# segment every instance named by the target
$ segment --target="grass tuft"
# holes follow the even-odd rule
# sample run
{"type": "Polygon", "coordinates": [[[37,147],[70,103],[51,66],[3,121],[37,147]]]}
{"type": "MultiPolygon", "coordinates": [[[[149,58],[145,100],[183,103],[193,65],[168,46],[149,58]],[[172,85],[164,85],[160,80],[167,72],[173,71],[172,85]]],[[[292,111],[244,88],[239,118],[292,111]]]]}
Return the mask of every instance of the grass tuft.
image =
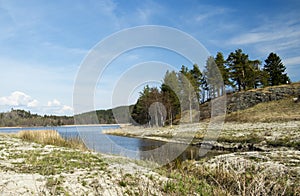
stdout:
{"type": "Polygon", "coordinates": [[[21,139],[26,141],[40,143],[38,144],[49,145],[53,145],[63,147],[73,148],[82,150],[86,150],[88,149],[80,138],[73,138],[65,139],[61,137],[57,131],[53,130],[24,130],[26,131],[22,131],[18,132],[16,136],[21,139]]]}

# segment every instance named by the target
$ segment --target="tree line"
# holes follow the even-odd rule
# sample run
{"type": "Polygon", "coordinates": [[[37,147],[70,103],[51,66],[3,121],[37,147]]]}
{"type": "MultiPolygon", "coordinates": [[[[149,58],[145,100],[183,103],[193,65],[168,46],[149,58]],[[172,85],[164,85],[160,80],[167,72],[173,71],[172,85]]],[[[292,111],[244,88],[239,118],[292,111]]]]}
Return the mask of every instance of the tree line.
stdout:
{"type": "Polygon", "coordinates": [[[243,91],[252,89],[289,83],[291,82],[288,76],[285,72],[286,68],[282,62],[281,58],[275,53],[270,53],[264,62],[263,67],[261,61],[256,59],[250,59],[248,54],[245,54],[240,48],[229,54],[225,60],[223,53],[219,52],[215,56],[210,56],[207,60],[203,71],[201,72],[198,65],[194,64],[191,69],[183,64],[179,72],[171,71],[167,71],[160,87],[153,87],[145,86],[132,110],[132,117],[134,123],[149,126],[163,126],[166,124],[178,123],[183,113],[189,113],[189,122],[193,122],[193,111],[198,111],[199,104],[206,102],[208,100],[223,96],[228,90],[233,91],[243,91]]]}
{"type": "Polygon", "coordinates": [[[11,111],[2,113],[0,113],[0,127],[8,127],[21,126],[25,127],[38,126],[53,126],[70,125],[74,124],[74,120],[73,117],[67,116],[44,115],[42,116],[37,114],[33,114],[29,111],[22,110],[18,109],[11,109],[11,111]]]}

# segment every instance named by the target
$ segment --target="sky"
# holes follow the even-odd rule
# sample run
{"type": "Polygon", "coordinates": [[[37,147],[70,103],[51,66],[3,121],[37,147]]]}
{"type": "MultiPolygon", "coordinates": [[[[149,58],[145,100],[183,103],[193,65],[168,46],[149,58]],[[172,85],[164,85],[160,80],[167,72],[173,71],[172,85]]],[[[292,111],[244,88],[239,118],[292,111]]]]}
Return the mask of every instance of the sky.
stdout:
{"type": "MultiPolygon", "coordinates": [[[[249,59],[258,59],[263,62],[272,51],[280,56],[292,81],[300,81],[300,0],[270,0],[234,1],[212,0],[164,1],[146,0],[142,1],[90,0],[62,0],[58,1],[38,0],[0,0],[0,112],[9,111],[11,108],[29,110],[34,113],[42,114],[72,115],[74,111],[73,96],[75,82],[82,64],[90,52],[99,42],[121,30],[143,25],[160,25],[177,29],[188,34],[197,40],[213,55],[220,51],[227,58],[228,54],[240,48],[249,55],[249,59]]],[[[107,109],[113,107],[112,99],[113,89],[123,75],[133,67],[144,62],[155,61],[169,64],[179,69],[182,64],[192,66],[192,62],[173,52],[155,48],[148,47],[125,52],[112,62],[99,77],[94,92],[94,108],[99,109],[107,109]]],[[[143,85],[138,83],[130,92],[126,100],[130,104],[134,103],[143,85]]],[[[145,77],[148,73],[140,73],[134,77],[145,77]]]]}

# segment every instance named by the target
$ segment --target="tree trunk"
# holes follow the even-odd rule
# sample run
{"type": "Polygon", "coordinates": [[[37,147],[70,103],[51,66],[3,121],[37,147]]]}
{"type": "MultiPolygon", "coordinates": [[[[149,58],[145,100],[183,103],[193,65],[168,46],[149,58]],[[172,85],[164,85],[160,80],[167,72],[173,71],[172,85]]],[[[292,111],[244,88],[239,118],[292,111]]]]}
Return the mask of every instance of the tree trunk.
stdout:
{"type": "Polygon", "coordinates": [[[192,103],[191,98],[192,100],[191,96],[191,92],[190,83],[189,84],[189,111],[190,119],[190,123],[192,123],[192,103]]]}

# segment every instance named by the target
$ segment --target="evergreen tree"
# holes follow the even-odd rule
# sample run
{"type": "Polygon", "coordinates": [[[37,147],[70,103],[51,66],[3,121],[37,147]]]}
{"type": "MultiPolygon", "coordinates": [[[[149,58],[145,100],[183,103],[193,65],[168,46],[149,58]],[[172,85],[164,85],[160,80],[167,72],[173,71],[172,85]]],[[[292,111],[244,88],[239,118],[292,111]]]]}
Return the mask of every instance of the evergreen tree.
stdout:
{"type": "Polygon", "coordinates": [[[223,88],[219,89],[221,90],[221,93],[219,94],[223,95],[225,92],[225,86],[231,86],[232,84],[231,80],[230,82],[229,70],[226,66],[226,60],[225,62],[224,57],[222,53],[220,52],[218,52],[214,60],[215,60],[215,62],[221,74],[224,84],[223,88]]]}
{"type": "Polygon", "coordinates": [[[252,88],[256,88],[259,84],[259,78],[260,72],[259,67],[260,61],[258,60],[249,60],[249,59],[248,55],[244,53],[241,49],[237,49],[234,53],[232,51],[229,55],[227,59],[227,63],[229,67],[230,75],[231,80],[232,80],[237,87],[238,91],[252,89],[252,88]]]}
{"type": "MultiPolygon", "coordinates": [[[[192,114],[193,108],[197,107],[199,103],[199,100],[197,94],[195,90],[195,86],[193,86],[197,83],[194,78],[192,72],[188,70],[188,68],[183,65],[182,65],[180,73],[178,73],[178,77],[180,82],[180,88],[181,92],[180,103],[183,109],[184,110],[188,110],[189,112],[189,121],[192,122],[193,122],[192,114]]],[[[200,76],[199,80],[199,82],[201,78],[200,76]]],[[[199,87],[198,87],[196,88],[201,88],[199,87]]]]}
{"type": "Polygon", "coordinates": [[[194,90],[196,94],[198,102],[200,102],[201,92],[201,88],[200,88],[202,80],[202,74],[200,70],[198,65],[196,64],[194,64],[193,67],[194,68],[189,71],[190,75],[191,73],[192,79],[191,81],[190,81],[194,88],[194,90]]]}
{"type": "Polygon", "coordinates": [[[274,53],[270,53],[268,57],[265,61],[264,69],[263,69],[268,75],[268,80],[267,85],[273,86],[276,85],[285,84],[290,82],[290,80],[286,73],[284,73],[286,69],[286,68],[283,64],[280,57],[276,54],[274,53]]]}
{"type": "Polygon", "coordinates": [[[150,106],[150,88],[147,84],[142,91],[144,92],[140,92],[140,96],[135,105],[132,112],[132,117],[135,122],[142,125],[149,123],[150,119],[150,114],[149,116],[148,110],[150,106]]]}
{"type": "Polygon", "coordinates": [[[239,49],[234,52],[235,53],[231,52],[226,60],[229,67],[230,73],[230,77],[238,88],[238,91],[240,91],[243,89],[245,90],[246,88],[245,83],[246,73],[246,69],[248,61],[248,55],[244,54],[241,49],[239,49]]]}
{"type": "Polygon", "coordinates": [[[258,60],[248,60],[247,71],[246,73],[245,84],[246,89],[245,90],[249,89],[258,88],[260,85],[261,87],[262,81],[260,80],[263,80],[262,76],[263,76],[261,72],[262,72],[259,67],[259,65],[262,63],[258,60]]]}
{"type": "Polygon", "coordinates": [[[215,62],[214,57],[212,57],[212,56],[208,58],[206,63],[205,70],[204,75],[205,73],[205,80],[206,80],[209,91],[209,98],[213,98],[212,99],[217,97],[220,96],[220,89],[224,89],[224,85],[221,74],[215,62]]]}
{"type": "Polygon", "coordinates": [[[176,119],[176,116],[180,115],[180,104],[178,96],[180,95],[180,90],[179,83],[176,72],[174,71],[171,72],[167,71],[164,78],[163,83],[161,87],[163,103],[166,108],[167,112],[167,120],[170,125],[172,125],[174,120],[176,119]]]}

